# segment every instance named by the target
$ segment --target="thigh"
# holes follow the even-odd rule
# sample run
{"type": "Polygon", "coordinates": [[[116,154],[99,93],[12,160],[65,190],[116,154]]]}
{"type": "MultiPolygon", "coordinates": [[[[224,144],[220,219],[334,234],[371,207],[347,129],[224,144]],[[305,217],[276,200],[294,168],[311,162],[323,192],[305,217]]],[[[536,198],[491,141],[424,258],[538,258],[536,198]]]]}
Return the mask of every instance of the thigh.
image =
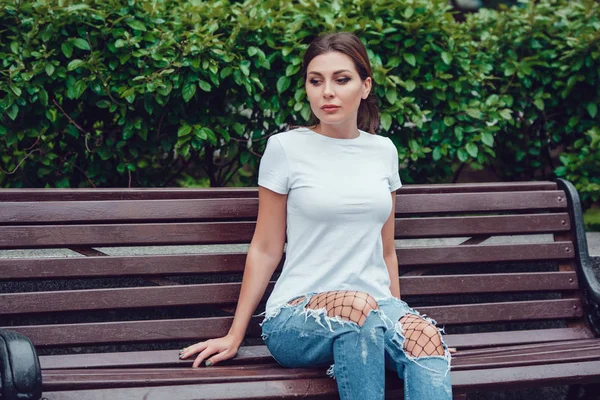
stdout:
{"type": "Polygon", "coordinates": [[[319,320],[303,311],[308,301],[304,300],[295,304],[282,307],[277,315],[266,320],[262,325],[262,339],[273,357],[281,366],[292,368],[329,366],[333,361],[333,342],[339,331],[335,328],[334,332],[323,326],[319,320]]]}

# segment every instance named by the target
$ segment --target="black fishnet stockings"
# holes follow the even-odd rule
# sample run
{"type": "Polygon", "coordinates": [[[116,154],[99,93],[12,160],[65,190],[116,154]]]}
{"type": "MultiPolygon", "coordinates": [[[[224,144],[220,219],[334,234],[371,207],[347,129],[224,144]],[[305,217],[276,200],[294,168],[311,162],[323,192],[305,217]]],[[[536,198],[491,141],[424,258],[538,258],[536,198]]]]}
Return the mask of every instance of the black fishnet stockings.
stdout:
{"type": "MultiPolygon", "coordinates": [[[[375,299],[367,293],[358,291],[331,291],[317,294],[313,296],[305,307],[313,309],[326,308],[328,317],[337,317],[352,321],[362,326],[371,310],[379,308],[375,299]]],[[[409,354],[414,357],[437,355],[444,355],[444,349],[442,345],[442,339],[436,327],[419,316],[414,314],[406,314],[399,321],[403,329],[405,338],[404,347],[409,354]]],[[[300,297],[289,302],[290,305],[296,305],[302,302],[306,297],[300,297]]]]}
{"type": "MultiPolygon", "coordinates": [[[[328,317],[340,316],[340,318],[352,321],[356,323],[361,327],[364,323],[368,314],[371,310],[379,308],[376,301],[373,297],[366,293],[358,291],[349,291],[333,291],[320,293],[313,296],[305,307],[315,309],[326,308],[328,317]]],[[[306,298],[302,297],[288,303],[294,305],[298,304],[306,298]]]]}
{"type": "Polygon", "coordinates": [[[444,355],[444,349],[441,342],[441,337],[436,327],[419,316],[412,314],[405,314],[400,320],[403,329],[405,338],[404,348],[408,351],[411,356],[415,357],[435,355],[444,355]]]}

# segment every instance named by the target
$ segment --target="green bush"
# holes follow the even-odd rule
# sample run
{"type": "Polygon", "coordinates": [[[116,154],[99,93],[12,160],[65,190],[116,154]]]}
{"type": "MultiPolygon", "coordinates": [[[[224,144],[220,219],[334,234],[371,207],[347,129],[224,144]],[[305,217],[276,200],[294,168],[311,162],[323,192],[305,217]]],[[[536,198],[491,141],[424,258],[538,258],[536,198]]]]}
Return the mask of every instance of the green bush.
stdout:
{"type": "Polygon", "coordinates": [[[584,201],[599,200],[598,127],[600,6],[592,0],[576,2],[544,0],[503,11],[483,11],[469,16],[463,24],[455,21],[446,0],[395,0],[339,2],[281,2],[273,0],[228,1],[84,0],[75,4],[48,0],[10,1],[0,3],[0,50],[2,78],[0,82],[0,142],[6,148],[0,154],[0,187],[172,186],[205,180],[212,186],[256,184],[256,167],[268,135],[307,121],[311,112],[299,73],[302,54],[314,36],[330,31],[352,31],[365,41],[373,67],[374,90],[380,102],[381,134],[389,135],[399,148],[401,175],[405,183],[448,181],[462,165],[495,169],[502,180],[547,179],[562,175],[574,183],[584,201]],[[561,153],[560,163],[552,162],[551,153],[561,153]]]}

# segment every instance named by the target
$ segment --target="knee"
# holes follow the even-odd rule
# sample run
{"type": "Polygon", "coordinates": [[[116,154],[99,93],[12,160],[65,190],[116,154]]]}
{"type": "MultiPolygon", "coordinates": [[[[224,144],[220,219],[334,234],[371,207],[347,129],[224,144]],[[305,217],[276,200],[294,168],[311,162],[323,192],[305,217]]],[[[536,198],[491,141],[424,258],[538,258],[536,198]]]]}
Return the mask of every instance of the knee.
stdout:
{"type": "Polygon", "coordinates": [[[445,355],[445,350],[442,343],[442,337],[436,326],[420,317],[410,314],[403,316],[399,321],[405,333],[405,337],[404,348],[411,356],[416,357],[435,355],[445,355]]]}

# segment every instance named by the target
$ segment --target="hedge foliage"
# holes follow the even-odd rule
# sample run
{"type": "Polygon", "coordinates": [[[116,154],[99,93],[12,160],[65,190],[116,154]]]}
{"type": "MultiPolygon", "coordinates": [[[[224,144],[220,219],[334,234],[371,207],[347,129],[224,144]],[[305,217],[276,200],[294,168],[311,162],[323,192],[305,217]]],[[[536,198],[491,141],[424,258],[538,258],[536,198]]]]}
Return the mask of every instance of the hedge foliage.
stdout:
{"type": "Polygon", "coordinates": [[[207,183],[213,186],[256,184],[257,165],[268,136],[292,124],[305,124],[311,113],[299,71],[303,52],[314,37],[328,31],[353,31],[366,43],[372,64],[375,92],[380,102],[381,134],[389,135],[399,148],[401,176],[405,183],[449,182],[465,164],[477,169],[493,168],[501,180],[550,179],[558,175],[574,182],[584,202],[600,200],[600,6],[596,1],[539,0],[501,11],[484,10],[468,16],[465,22],[456,22],[446,0],[356,0],[348,3],[335,0],[284,2],[277,0],[84,0],[77,2],[42,0],[0,0],[0,147],[0,187],[171,186],[207,183]]]}

